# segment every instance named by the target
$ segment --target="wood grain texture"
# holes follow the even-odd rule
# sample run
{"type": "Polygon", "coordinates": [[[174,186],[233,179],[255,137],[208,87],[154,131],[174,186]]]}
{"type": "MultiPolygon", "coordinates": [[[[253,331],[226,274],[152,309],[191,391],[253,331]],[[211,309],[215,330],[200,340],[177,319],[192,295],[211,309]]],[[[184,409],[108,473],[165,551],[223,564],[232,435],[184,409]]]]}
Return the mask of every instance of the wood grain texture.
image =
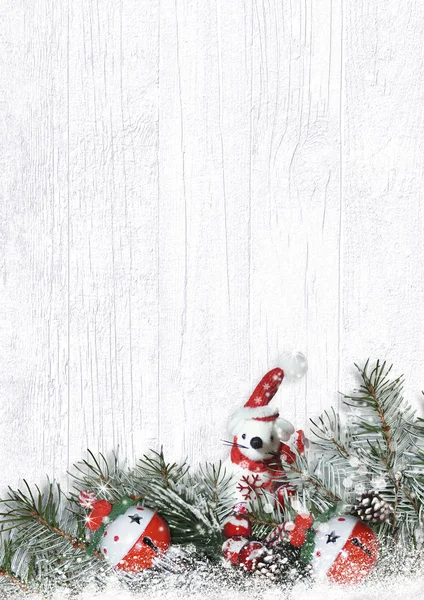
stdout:
{"type": "Polygon", "coordinates": [[[68,136],[67,103],[67,14],[52,1],[42,0],[36,5],[10,2],[2,3],[0,100],[1,104],[1,177],[0,200],[1,253],[0,380],[1,410],[0,429],[2,468],[2,489],[9,483],[16,483],[19,477],[36,479],[50,472],[64,473],[68,460],[68,182],[67,158],[68,136]]]}
{"type": "Polygon", "coordinates": [[[421,107],[424,93],[423,63],[424,59],[424,5],[412,0],[401,5],[393,0],[373,5],[352,1],[346,4],[344,30],[345,45],[343,104],[343,253],[341,259],[343,269],[341,308],[343,315],[341,359],[345,373],[344,380],[348,381],[347,361],[358,360],[365,356],[384,357],[395,364],[397,373],[405,373],[407,396],[422,409],[424,316],[424,287],[423,270],[424,258],[423,167],[424,121],[421,107]]]}
{"type": "Polygon", "coordinates": [[[227,454],[221,443],[228,414],[242,404],[266,369],[276,366],[283,349],[302,349],[310,359],[309,375],[299,384],[283,384],[278,399],[282,414],[299,426],[324,408],[339,403],[338,391],[352,387],[352,362],[382,355],[408,376],[408,395],[418,406],[422,375],[424,320],[422,170],[423,22],[424,10],[419,0],[367,2],[314,0],[119,0],[27,3],[23,0],[0,6],[0,90],[1,164],[0,205],[1,281],[0,336],[2,409],[0,423],[1,489],[24,478],[40,480],[46,472],[65,482],[66,470],[89,448],[109,453],[115,448],[132,463],[143,451],[162,445],[171,459],[215,460],[227,454]]]}

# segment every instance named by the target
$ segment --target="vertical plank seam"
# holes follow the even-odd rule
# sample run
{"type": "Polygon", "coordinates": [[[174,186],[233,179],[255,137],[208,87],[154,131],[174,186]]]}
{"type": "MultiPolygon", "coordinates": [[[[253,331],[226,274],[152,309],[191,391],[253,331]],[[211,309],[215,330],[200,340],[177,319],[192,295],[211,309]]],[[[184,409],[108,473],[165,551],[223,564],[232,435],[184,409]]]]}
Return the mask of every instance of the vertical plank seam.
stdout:
{"type": "MultiPolygon", "coordinates": [[[[187,219],[187,204],[186,191],[185,168],[184,124],[183,115],[182,92],[179,35],[178,10],[178,0],[174,0],[175,12],[176,38],[177,77],[178,81],[180,116],[180,137],[182,161],[182,178],[184,202],[184,278],[183,301],[183,311],[181,317],[181,325],[180,362],[180,369],[181,369],[184,340],[186,329],[187,297],[188,273],[188,242],[187,219]]],[[[183,417],[183,422],[186,423],[186,406],[184,395],[182,399],[183,417]]],[[[185,452],[186,441],[185,428],[183,428],[182,440],[182,444],[185,452]]]]}
{"type": "MultiPolygon", "coordinates": [[[[70,277],[70,189],[70,0],[68,0],[67,7],[67,355],[67,446],[67,472],[71,470],[70,459],[70,432],[71,410],[70,377],[70,351],[71,347],[70,334],[70,277]]],[[[67,475],[67,488],[69,489],[71,476],[67,475]]]]}
{"type": "MultiPolygon", "coordinates": [[[[249,164],[249,210],[248,233],[249,237],[248,242],[248,260],[249,274],[248,307],[248,317],[249,321],[248,325],[249,331],[249,387],[253,379],[252,367],[252,317],[251,313],[252,307],[252,174],[253,162],[252,158],[253,138],[253,5],[252,7],[251,37],[250,42],[250,124],[249,147],[249,155],[250,159],[249,164]]],[[[245,23],[247,26],[246,9],[246,5],[245,8],[245,23]]]]}
{"type": "Polygon", "coordinates": [[[161,370],[160,343],[161,339],[160,334],[161,330],[160,326],[161,322],[160,307],[160,284],[161,280],[160,273],[160,242],[161,238],[160,233],[161,232],[160,223],[161,212],[160,209],[161,205],[160,198],[160,109],[161,105],[160,80],[161,48],[161,0],[159,0],[158,7],[158,39],[157,72],[157,84],[158,88],[157,93],[157,214],[158,218],[157,243],[157,398],[158,406],[156,435],[157,439],[157,443],[160,443],[161,421],[161,370]]]}
{"type": "MultiPolygon", "coordinates": [[[[131,426],[130,431],[130,439],[131,457],[133,458],[135,454],[134,449],[134,430],[133,426],[134,420],[134,412],[135,408],[134,401],[133,368],[133,350],[132,327],[132,303],[131,296],[133,281],[133,247],[132,230],[128,220],[128,203],[127,180],[126,145],[122,144],[122,151],[123,185],[125,208],[125,222],[129,239],[129,267],[130,271],[129,276],[128,299],[128,325],[129,359],[130,391],[131,402],[130,419],[131,426]]],[[[124,104],[123,81],[123,20],[123,0],[121,0],[120,5],[120,98],[121,116],[122,132],[125,133],[124,104]]],[[[124,376],[122,371],[122,387],[124,390],[124,376]]]]}
{"type": "MultiPolygon", "coordinates": [[[[343,162],[344,140],[344,78],[345,74],[344,57],[344,0],[341,3],[340,36],[340,75],[339,98],[339,122],[340,140],[339,163],[339,192],[340,196],[339,201],[339,254],[338,275],[339,279],[338,286],[338,393],[341,389],[341,360],[343,325],[342,321],[343,315],[342,305],[343,285],[342,277],[343,269],[343,261],[342,257],[343,245],[343,214],[344,192],[343,178],[344,176],[343,162]]],[[[340,409],[341,402],[340,397],[338,397],[338,403],[340,409]]]]}
{"type": "Polygon", "coordinates": [[[224,223],[225,245],[226,271],[227,298],[229,311],[231,311],[231,300],[230,289],[229,266],[228,239],[227,214],[227,199],[226,188],[225,165],[225,158],[223,136],[223,99],[222,95],[223,85],[222,62],[221,56],[222,52],[221,25],[220,14],[220,2],[218,1],[216,6],[217,24],[217,42],[218,46],[217,50],[218,60],[218,92],[219,96],[218,100],[219,110],[219,130],[221,157],[222,180],[223,196],[223,213],[224,223]]]}

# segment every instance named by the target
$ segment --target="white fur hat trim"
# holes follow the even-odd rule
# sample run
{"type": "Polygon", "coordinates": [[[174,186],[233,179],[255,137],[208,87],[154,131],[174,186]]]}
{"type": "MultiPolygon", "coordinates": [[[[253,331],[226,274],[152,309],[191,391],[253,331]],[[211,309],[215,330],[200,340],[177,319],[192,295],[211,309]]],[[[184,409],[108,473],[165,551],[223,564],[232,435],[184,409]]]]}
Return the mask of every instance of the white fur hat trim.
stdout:
{"type": "Polygon", "coordinates": [[[279,411],[278,407],[272,407],[268,405],[266,406],[261,406],[256,408],[244,407],[237,410],[230,418],[228,424],[228,430],[233,436],[237,433],[242,423],[247,420],[257,419],[259,420],[268,418],[271,420],[277,419],[279,415],[279,411]]]}

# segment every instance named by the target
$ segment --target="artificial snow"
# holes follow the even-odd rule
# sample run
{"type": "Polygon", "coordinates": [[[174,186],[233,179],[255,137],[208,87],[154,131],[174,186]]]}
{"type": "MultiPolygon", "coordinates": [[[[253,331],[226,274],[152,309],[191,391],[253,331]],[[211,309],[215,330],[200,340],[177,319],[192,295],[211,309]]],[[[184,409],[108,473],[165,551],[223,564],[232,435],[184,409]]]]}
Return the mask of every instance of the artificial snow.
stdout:
{"type": "Polygon", "coordinates": [[[238,568],[223,560],[217,565],[191,557],[175,545],[168,553],[170,560],[162,561],[157,569],[142,572],[135,576],[127,574],[122,571],[112,571],[102,576],[97,574],[91,583],[78,590],[65,588],[56,588],[48,594],[9,593],[0,591],[0,600],[83,600],[244,600],[248,599],[273,600],[385,600],[421,600],[424,596],[424,549],[413,554],[399,551],[381,556],[379,563],[368,579],[361,584],[353,586],[333,584],[327,581],[293,580],[291,584],[273,583],[258,573],[247,575],[238,568]]]}
{"type": "MultiPolygon", "coordinates": [[[[184,600],[246,600],[246,597],[273,600],[277,598],[288,600],[402,600],[406,597],[410,600],[417,600],[422,598],[424,593],[424,580],[423,576],[409,577],[398,577],[394,576],[380,581],[371,581],[356,587],[331,585],[326,583],[312,586],[301,584],[295,586],[289,591],[280,586],[252,580],[248,590],[235,587],[223,586],[222,580],[211,579],[206,581],[203,573],[198,579],[190,578],[190,586],[182,586],[180,581],[171,576],[160,583],[152,585],[150,590],[130,591],[112,579],[101,593],[89,588],[77,595],[72,592],[64,590],[58,591],[48,598],[51,600],[171,600],[184,598],[184,600]]],[[[29,600],[45,600],[48,596],[34,595],[24,596],[29,600]]]]}

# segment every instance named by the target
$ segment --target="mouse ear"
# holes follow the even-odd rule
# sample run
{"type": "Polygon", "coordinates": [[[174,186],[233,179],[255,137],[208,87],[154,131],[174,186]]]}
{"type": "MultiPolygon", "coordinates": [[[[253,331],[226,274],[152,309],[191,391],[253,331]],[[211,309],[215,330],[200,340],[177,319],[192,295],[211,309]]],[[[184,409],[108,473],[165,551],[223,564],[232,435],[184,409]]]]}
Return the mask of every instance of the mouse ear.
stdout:
{"type": "Polygon", "coordinates": [[[283,441],[288,441],[295,431],[294,426],[289,422],[282,418],[278,418],[275,422],[275,429],[280,440],[283,441]]]}

